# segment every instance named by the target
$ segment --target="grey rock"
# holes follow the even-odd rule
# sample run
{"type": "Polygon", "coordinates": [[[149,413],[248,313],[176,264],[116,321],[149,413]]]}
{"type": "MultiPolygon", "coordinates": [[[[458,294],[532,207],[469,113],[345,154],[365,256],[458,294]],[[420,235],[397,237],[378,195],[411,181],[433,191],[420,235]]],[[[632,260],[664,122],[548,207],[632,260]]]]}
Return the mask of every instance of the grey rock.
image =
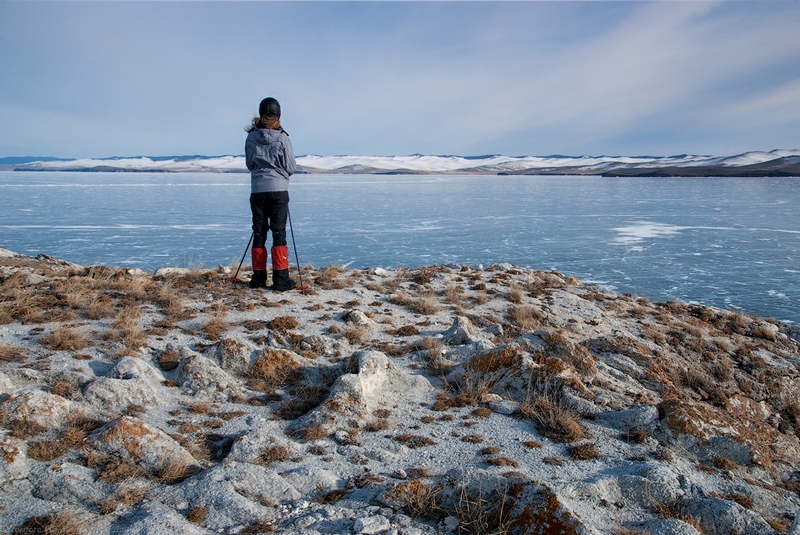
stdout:
{"type": "Polygon", "coordinates": [[[125,416],[110,422],[93,433],[87,438],[88,442],[104,452],[119,455],[134,462],[148,472],[154,475],[159,475],[168,468],[183,467],[187,470],[199,468],[198,463],[190,453],[173,439],[161,430],[150,426],[138,419],[130,416],[125,416]]]}
{"type": "Polygon", "coordinates": [[[248,341],[244,341],[229,339],[222,339],[213,345],[205,349],[202,354],[216,363],[219,367],[228,372],[236,374],[244,374],[250,369],[258,354],[256,346],[248,341]]]}
{"type": "Polygon", "coordinates": [[[353,325],[357,327],[363,327],[369,329],[373,329],[377,328],[377,324],[372,320],[368,317],[361,311],[353,309],[349,311],[345,314],[343,318],[346,323],[353,325]]]}
{"type": "Polygon", "coordinates": [[[231,376],[210,359],[192,351],[187,348],[182,348],[181,353],[182,358],[178,367],[177,383],[185,391],[196,396],[212,397],[224,400],[233,395],[238,395],[242,393],[239,382],[231,376]]]}
{"type": "Polygon", "coordinates": [[[211,532],[191,523],[181,514],[156,500],[150,500],[143,503],[134,509],[116,523],[113,531],[114,535],[205,535],[211,532]]]}
{"type": "Polygon", "coordinates": [[[31,472],[33,486],[32,495],[38,498],[58,503],[91,506],[104,500],[111,490],[111,485],[100,480],[95,481],[95,474],[93,469],[67,462],[55,464],[47,463],[38,464],[31,472]]]}
{"type": "Polygon", "coordinates": [[[354,522],[353,528],[356,533],[367,535],[374,535],[380,533],[389,529],[391,525],[389,520],[383,516],[372,516],[368,517],[360,518],[354,522]]]}
{"type": "Polygon", "coordinates": [[[262,466],[246,463],[227,462],[223,465],[218,465],[173,487],[162,487],[159,498],[165,503],[174,507],[181,503],[188,503],[190,507],[201,506],[206,507],[208,511],[204,524],[207,528],[227,530],[236,525],[246,524],[272,516],[271,507],[281,503],[289,503],[300,500],[303,496],[283,478],[274,471],[262,466]]]}
{"type": "Polygon", "coordinates": [[[776,533],[766,521],[758,514],[745,508],[734,502],[716,498],[708,498],[704,499],[687,499],[682,502],[684,513],[694,518],[698,521],[706,535],[775,535],[776,533]]]}
{"type": "Polygon", "coordinates": [[[634,475],[623,475],[619,477],[618,484],[624,500],[629,503],[633,503],[644,508],[650,508],[654,503],[665,504],[673,504],[683,497],[684,493],[677,475],[666,467],[658,467],[648,472],[645,477],[634,475]]]}
{"type": "Polygon", "coordinates": [[[70,412],[73,406],[72,402],[62,397],[32,388],[28,388],[12,395],[0,405],[0,422],[8,423],[19,422],[36,424],[47,429],[57,429],[66,424],[70,412]]]}
{"type": "Polygon", "coordinates": [[[687,523],[677,519],[659,519],[646,522],[643,526],[645,530],[654,535],[701,535],[697,529],[687,523]]]}
{"type": "Polygon", "coordinates": [[[452,326],[442,333],[442,341],[449,345],[461,345],[472,344],[486,339],[485,337],[477,331],[468,318],[461,316],[456,316],[452,326]]]}

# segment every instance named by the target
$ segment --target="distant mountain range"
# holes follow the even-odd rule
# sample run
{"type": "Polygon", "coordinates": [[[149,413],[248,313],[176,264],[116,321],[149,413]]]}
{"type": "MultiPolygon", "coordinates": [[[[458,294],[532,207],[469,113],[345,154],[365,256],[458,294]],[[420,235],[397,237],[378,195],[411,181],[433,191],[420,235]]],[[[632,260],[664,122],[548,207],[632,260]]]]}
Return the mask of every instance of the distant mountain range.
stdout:
{"type": "MultiPolygon", "coordinates": [[[[305,155],[297,158],[298,173],[317,174],[485,174],[508,175],[592,175],[615,176],[800,176],[800,150],[774,150],[768,152],[754,151],[731,156],[678,155],[674,156],[517,156],[490,155],[469,157],[448,155],[436,156],[415,154],[407,156],[325,156],[305,155]]],[[[42,157],[22,157],[0,158],[0,170],[31,171],[180,172],[247,172],[243,156],[220,156],[212,157],[195,155],[175,157],[119,157],[96,159],[62,159],[42,157]]]]}

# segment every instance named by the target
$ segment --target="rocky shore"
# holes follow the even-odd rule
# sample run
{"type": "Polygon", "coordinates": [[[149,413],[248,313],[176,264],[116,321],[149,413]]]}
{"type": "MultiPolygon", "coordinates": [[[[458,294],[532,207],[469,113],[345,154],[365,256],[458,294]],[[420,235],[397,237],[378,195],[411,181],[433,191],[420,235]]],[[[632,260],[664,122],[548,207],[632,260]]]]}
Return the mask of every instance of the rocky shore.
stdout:
{"type": "Polygon", "coordinates": [[[350,270],[335,266],[303,269],[307,293],[253,290],[229,280],[230,270],[162,269],[150,274],[136,270],[78,266],[44,255],[34,258],[0,251],[0,533],[127,534],[287,533],[292,534],[650,534],[709,535],[797,533],[794,521],[800,506],[800,333],[797,328],[732,311],[620,294],[556,273],[499,265],[350,270]]]}

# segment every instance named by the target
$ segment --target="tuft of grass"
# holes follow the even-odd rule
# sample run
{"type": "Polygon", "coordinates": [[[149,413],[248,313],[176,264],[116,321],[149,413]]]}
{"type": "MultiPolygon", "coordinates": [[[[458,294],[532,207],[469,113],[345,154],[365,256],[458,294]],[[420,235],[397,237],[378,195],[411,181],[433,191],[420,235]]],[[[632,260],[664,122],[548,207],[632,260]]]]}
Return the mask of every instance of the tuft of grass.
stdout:
{"type": "Polygon", "coordinates": [[[362,326],[348,325],[344,331],[344,337],[350,342],[356,344],[366,344],[369,340],[369,333],[367,329],[362,326]]]}
{"type": "Polygon", "coordinates": [[[528,305],[513,305],[508,307],[507,314],[510,320],[522,330],[532,330],[541,327],[544,322],[544,316],[534,306],[528,305]]]}
{"type": "Polygon", "coordinates": [[[54,535],[81,535],[83,532],[81,528],[81,522],[74,516],[68,513],[60,512],[48,515],[30,517],[22,524],[18,526],[13,530],[12,535],[27,535],[31,534],[54,535]]]}
{"type": "Polygon", "coordinates": [[[502,457],[496,457],[488,459],[486,463],[496,466],[509,466],[517,468],[521,465],[518,462],[510,458],[501,456],[502,457]]]}
{"type": "Polygon", "coordinates": [[[328,492],[321,496],[317,497],[317,501],[327,504],[332,504],[337,502],[344,498],[347,494],[347,489],[336,489],[328,492]]]}
{"type": "Polygon", "coordinates": [[[283,385],[296,383],[300,378],[300,366],[294,359],[289,352],[283,350],[273,349],[269,349],[255,360],[247,375],[253,379],[261,379],[272,385],[283,385]]]}
{"type": "Polygon", "coordinates": [[[208,340],[215,341],[219,340],[222,334],[230,328],[230,324],[226,318],[226,314],[224,310],[218,310],[205,325],[204,328],[208,340]]]}
{"type": "Polygon", "coordinates": [[[257,463],[266,466],[276,462],[282,462],[287,461],[293,457],[290,451],[287,447],[280,445],[272,445],[264,448],[257,458],[257,463]]]}
{"type": "Polygon", "coordinates": [[[0,344],[0,362],[20,362],[25,360],[29,354],[28,350],[18,345],[8,344],[0,344]]]}
{"type": "Polygon", "coordinates": [[[275,330],[283,332],[287,332],[291,330],[296,329],[299,325],[297,319],[292,316],[278,316],[267,323],[267,327],[272,330],[275,330]]]}
{"type": "Polygon", "coordinates": [[[525,293],[524,288],[517,283],[513,283],[509,285],[507,292],[507,299],[511,302],[515,304],[520,304],[525,293]]]}
{"type": "Polygon", "coordinates": [[[462,437],[462,441],[469,443],[480,443],[484,441],[484,437],[482,435],[478,434],[469,434],[471,435],[466,435],[462,437]]]}
{"type": "Polygon", "coordinates": [[[191,507],[187,512],[187,520],[194,524],[198,524],[202,523],[205,519],[208,513],[208,509],[203,506],[191,507]]]}
{"type": "Polygon", "coordinates": [[[531,440],[523,442],[523,445],[528,448],[534,449],[535,448],[540,448],[542,447],[542,443],[538,441],[534,440],[531,440]]]}
{"type": "Polygon", "coordinates": [[[602,454],[597,449],[595,443],[588,442],[568,448],[568,453],[574,460],[588,460],[601,458],[602,454]]]}
{"type": "Polygon", "coordinates": [[[739,466],[737,463],[727,457],[723,456],[718,456],[712,459],[712,464],[717,468],[721,470],[728,471],[732,471],[738,468],[739,466]]]}
{"type": "Polygon", "coordinates": [[[555,441],[568,443],[576,441],[586,436],[575,412],[561,404],[555,395],[551,394],[548,389],[544,388],[538,394],[530,395],[517,407],[516,412],[523,417],[534,421],[540,434],[555,441]]]}
{"type": "Polygon", "coordinates": [[[437,444],[434,440],[428,437],[418,435],[406,434],[402,434],[394,437],[394,440],[401,443],[410,448],[414,449],[437,444]]]}
{"type": "Polygon", "coordinates": [[[164,350],[158,358],[158,363],[160,368],[164,371],[171,371],[178,367],[181,358],[178,352],[174,350],[164,350]]]}
{"type": "Polygon", "coordinates": [[[42,440],[40,441],[32,441],[28,442],[27,451],[27,456],[33,459],[46,462],[51,461],[65,454],[68,450],[68,446],[60,441],[52,440],[42,440]]]}
{"type": "Polygon", "coordinates": [[[90,452],[86,458],[87,467],[96,469],[97,478],[112,483],[117,483],[134,478],[145,478],[146,475],[142,469],[130,461],[119,457],[97,452],[90,452]]]}
{"type": "Polygon", "coordinates": [[[79,350],[88,347],[91,343],[87,336],[83,333],[63,325],[58,325],[51,334],[43,336],[40,340],[41,344],[48,349],[56,351],[61,350],[79,350]]]}
{"type": "Polygon", "coordinates": [[[376,432],[385,430],[389,428],[389,423],[388,419],[384,418],[378,418],[367,423],[364,429],[368,432],[376,432]]]}
{"type": "Polygon", "coordinates": [[[494,455],[500,452],[500,448],[491,446],[489,447],[485,447],[481,449],[481,454],[484,455],[494,455]]]}
{"type": "Polygon", "coordinates": [[[318,423],[314,423],[307,427],[300,429],[298,433],[301,439],[307,442],[312,441],[320,440],[326,438],[330,434],[324,425],[318,423]]]}
{"type": "Polygon", "coordinates": [[[472,411],[472,415],[478,418],[487,418],[491,416],[492,414],[492,410],[486,407],[481,407],[477,408],[472,411]]]}

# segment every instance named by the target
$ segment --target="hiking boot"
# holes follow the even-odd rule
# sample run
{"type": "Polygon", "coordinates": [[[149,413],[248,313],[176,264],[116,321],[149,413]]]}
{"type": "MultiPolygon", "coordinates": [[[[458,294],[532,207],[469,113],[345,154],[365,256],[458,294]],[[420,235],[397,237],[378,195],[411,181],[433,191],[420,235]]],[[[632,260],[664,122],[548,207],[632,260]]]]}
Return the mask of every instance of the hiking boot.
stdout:
{"type": "Polygon", "coordinates": [[[270,288],[275,291],[282,292],[294,289],[296,285],[295,281],[290,278],[288,269],[284,269],[282,270],[273,270],[273,284],[270,288]]]}
{"type": "Polygon", "coordinates": [[[266,270],[254,270],[253,275],[248,285],[251,288],[267,288],[266,279],[267,275],[266,270]]]}

